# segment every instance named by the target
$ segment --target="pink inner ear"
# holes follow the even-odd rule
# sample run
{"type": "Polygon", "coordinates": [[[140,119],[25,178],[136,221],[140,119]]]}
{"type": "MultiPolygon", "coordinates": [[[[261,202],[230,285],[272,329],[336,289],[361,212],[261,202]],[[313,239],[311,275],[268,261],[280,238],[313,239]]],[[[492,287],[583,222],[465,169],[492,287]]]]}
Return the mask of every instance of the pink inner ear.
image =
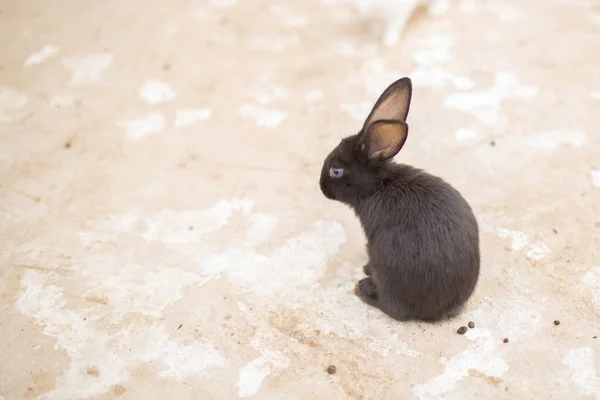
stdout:
{"type": "Polygon", "coordinates": [[[365,128],[368,130],[371,124],[383,120],[394,120],[405,121],[408,113],[411,93],[409,86],[403,86],[394,90],[377,104],[365,123],[365,128]]]}
{"type": "Polygon", "coordinates": [[[369,131],[369,152],[368,157],[372,160],[377,160],[384,161],[391,158],[397,154],[404,144],[408,133],[408,127],[403,121],[380,121],[372,125],[369,131]]]}

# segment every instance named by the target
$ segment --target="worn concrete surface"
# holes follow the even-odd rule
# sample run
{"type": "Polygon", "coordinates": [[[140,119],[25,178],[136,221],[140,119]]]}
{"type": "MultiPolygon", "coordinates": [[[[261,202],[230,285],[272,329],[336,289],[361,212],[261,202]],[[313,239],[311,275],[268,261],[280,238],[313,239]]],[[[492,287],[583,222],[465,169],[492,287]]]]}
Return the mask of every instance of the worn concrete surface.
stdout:
{"type": "Polygon", "coordinates": [[[364,17],[342,1],[299,0],[269,1],[59,1],[2,0],[0,12],[0,399],[436,399],[600,399],[600,296],[600,2],[571,0],[441,1],[412,20],[399,48],[385,48],[364,17]],[[317,183],[322,160],[343,135],[355,132],[382,88],[405,74],[413,78],[415,89],[409,122],[412,133],[397,160],[422,167],[451,181],[470,200],[480,222],[483,259],[481,281],[464,315],[441,324],[397,323],[361,303],[351,292],[365,262],[364,237],[351,210],[322,198],[317,183]],[[471,319],[477,326],[462,337],[454,331],[471,319]],[[335,375],[325,370],[335,364],[335,375]]]}

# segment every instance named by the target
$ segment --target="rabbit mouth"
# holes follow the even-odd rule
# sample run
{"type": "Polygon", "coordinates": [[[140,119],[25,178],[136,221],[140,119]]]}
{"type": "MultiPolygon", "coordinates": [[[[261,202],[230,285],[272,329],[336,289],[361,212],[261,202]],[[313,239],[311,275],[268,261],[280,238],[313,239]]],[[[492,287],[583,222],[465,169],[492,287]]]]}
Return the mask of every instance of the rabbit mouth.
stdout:
{"type": "Polygon", "coordinates": [[[320,184],[320,188],[322,193],[327,199],[334,200],[336,199],[334,194],[331,192],[325,183],[321,182],[320,184]]]}

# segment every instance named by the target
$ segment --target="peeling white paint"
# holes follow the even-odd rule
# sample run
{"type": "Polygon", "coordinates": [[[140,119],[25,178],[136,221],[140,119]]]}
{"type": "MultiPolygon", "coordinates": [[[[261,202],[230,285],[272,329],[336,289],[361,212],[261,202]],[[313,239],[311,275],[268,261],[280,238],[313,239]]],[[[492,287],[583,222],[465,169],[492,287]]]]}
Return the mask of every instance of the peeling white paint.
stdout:
{"type": "Polygon", "coordinates": [[[525,256],[532,261],[538,261],[547,256],[551,251],[543,241],[539,240],[531,244],[528,237],[525,233],[513,230],[497,227],[496,232],[501,239],[511,239],[511,249],[517,251],[526,248],[525,256]]]}
{"type": "Polygon", "coordinates": [[[49,59],[59,54],[60,51],[58,47],[51,45],[45,45],[38,51],[29,56],[24,63],[24,67],[29,67],[40,64],[49,59]]]}
{"type": "Polygon", "coordinates": [[[450,35],[439,35],[437,34],[421,39],[418,47],[420,50],[414,54],[413,59],[418,66],[410,75],[414,85],[418,86],[436,88],[441,88],[450,83],[456,90],[466,90],[471,89],[476,85],[468,76],[456,75],[443,66],[453,60],[452,50],[454,45],[454,38],[450,35]]]}
{"type": "Polygon", "coordinates": [[[63,59],[62,63],[67,68],[72,72],[71,85],[88,85],[97,82],[105,71],[112,63],[113,59],[113,55],[108,53],[95,53],[87,56],[70,58],[63,59]]]}
{"type": "Polygon", "coordinates": [[[398,334],[395,334],[390,337],[387,337],[383,340],[374,340],[368,344],[368,348],[382,356],[386,357],[392,352],[399,355],[402,355],[413,358],[418,358],[422,356],[420,352],[410,349],[407,343],[401,342],[398,338],[398,334]]]}
{"type": "Polygon", "coordinates": [[[140,235],[147,241],[158,241],[166,245],[173,245],[193,243],[197,243],[207,234],[212,233],[225,226],[231,217],[236,212],[242,212],[244,216],[249,216],[254,206],[254,202],[247,198],[220,201],[213,206],[205,210],[186,210],[177,212],[170,210],[164,210],[158,213],[153,214],[146,218],[147,229],[140,235]]]}
{"type": "Polygon", "coordinates": [[[18,120],[24,117],[26,114],[23,109],[27,103],[28,100],[26,95],[11,89],[4,88],[0,88],[0,122],[9,122],[18,120]]]}
{"type": "Polygon", "coordinates": [[[538,261],[542,259],[552,252],[544,242],[538,240],[530,245],[528,250],[526,252],[526,256],[529,260],[538,261]]]}
{"type": "Polygon", "coordinates": [[[141,99],[152,105],[169,102],[176,98],[177,94],[169,85],[165,82],[154,80],[150,80],[142,84],[144,85],[140,88],[139,95],[140,99],[141,99]]]}
{"type": "Polygon", "coordinates": [[[593,300],[596,307],[600,309],[600,266],[596,266],[591,268],[585,273],[581,279],[583,283],[591,287],[592,289],[593,300]]]}
{"type": "Polygon", "coordinates": [[[595,354],[594,350],[588,347],[583,347],[579,348],[575,348],[570,350],[563,360],[563,364],[567,367],[571,375],[571,379],[580,392],[582,394],[598,400],[600,399],[600,376],[598,376],[594,366],[595,354]]]}
{"type": "Polygon", "coordinates": [[[258,213],[254,213],[248,217],[250,225],[249,229],[246,232],[246,246],[253,248],[265,241],[274,231],[279,221],[277,217],[268,214],[258,213]]]}
{"type": "Polygon", "coordinates": [[[192,374],[202,373],[206,369],[225,365],[226,361],[209,343],[203,342],[187,346],[181,345],[170,340],[162,327],[150,325],[145,321],[142,325],[130,324],[128,328],[113,334],[98,330],[95,321],[101,319],[97,312],[91,313],[86,309],[76,310],[69,308],[61,287],[46,283],[53,276],[37,271],[27,270],[21,281],[22,291],[16,302],[17,310],[31,318],[44,327],[43,334],[55,338],[57,348],[66,351],[70,359],[69,366],[56,381],[56,386],[43,396],[48,400],[60,400],[68,398],[80,398],[97,397],[109,391],[111,386],[128,380],[132,372],[143,363],[155,361],[162,368],[161,375],[182,379],[192,374]],[[85,373],[91,368],[95,370],[94,374],[85,373]]]}
{"type": "Polygon", "coordinates": [[[272,299],[285,297],[285,303],[291,307],[306,303],[312,299],[311,290],[323,275],[329,257],[337,253],[341,244],[345,242],[345,232],[339,223],[335,222],[320,221],[299,235],[289,239],[271,253],[267,255],[256,252],[234,248],[214,254],[205,261],[204,272],[218,276],[223,274],[235,287],[235,293],[252,293],[255,297],[272,299]],[[298,290],[290,291],[287,284],[294,281],[294,287],[298,290]]]}
{"type": "Polygon", "coordinates": [[[455,139],[458,141],[466,141],[475,139],[478,137],[478,133],[475,130],[466,128],[461,128],[456,131],[455,135],[455,139]]]}
{"type": "Polygon", "coordinates": [[[241,368],[236,384],[239,398],[250,398],[257,394],[264,379],[271,375],[287,368],[291,363],[288,357],[283,353],[270,347],[269,343],[273,341],[272,335],[266,335],[259,332],[251,340],[252,346],[261,353],[261,356],[251,361],[241,368]]]}
{"type": "Polygon", "coordinates": [[[121,128],[125,128],[127,134],[129,138],[135,141],[138,141],[151,134],[155,134],[164,130],[166,124],[166,120],[163,114],[158,112],[154,112],[126,121],[117,121],[116,125],[121,128]]]}
{"type": "Polygon", "coordinates": [[[464,351],[450,358],[446,363],[444,372],[438,376],[422,384],[416,386],[413,390],[414,395],[421,399],[438,399],[442,397],[453,390],[458,382],[469,375],[469,370],[473,369],[488,376],[500,378],[509,370],[509,365],[499,353],[497,350],[497,345],[498,339],[493,337],[490,332],[483,329],[478,329],[477,337],[471,337],[477,341],[464,351]]]}
{"type": "Polygon", "coordinates": [[[196,109],[187,109],[177,110],[174,122],[175,127],[179,128],[195,124],[196,123],[209,120],[212,116],[212,109],[208,108],[200,108],[196,109]]]}
{"type": "Polygon", "coordinates": [[[281,124],[287,117],[287,112],[276,109],[271,109],[259,106],[248,104],[243,104],[239,110],[239,115],[244,118],[253,119],[257,126],[262,126],[268,128],[274,128],[281,124]]]}
{"type": "Polygon", "coordinates": [[[600,170],[594,170],[590,172],[592,184],[595,187],[600,187],[600,170]]]}
{"type": "Polygon", "coordinates": [[[267,361],[262,357],[260,357],[247,364],[240,370],[238,379],[236,385],[238,388],[238,397],[243,398],[248,398],[253,396],[258,393],[258,391],[264,379],[271,374],[271,368],[267,361]]]}
{"type": "Polygon", "coordinates": [[[526,234],[518,231],[501,228],[497,228],[497,232],[499,237],[503,239],[511,239],[511,248],[514,250],[520,250],[524,248],[529,242],[528,238],[526,234]]]}
{"type": "Polygon", "coordinates": [[[504,72],[496,74],[494,85],[488,89],[465,93],[457,93],[449,95],[444,102],[445,107],[451,108],[472,114],[479,119],[482,123],[489,124],[496,122],[501,114],[501,107],[503,102],[509,98],[522,99],[530,99],[536,96],[540,89],[534,86],[521,84],[514,73],[504,72]]]}

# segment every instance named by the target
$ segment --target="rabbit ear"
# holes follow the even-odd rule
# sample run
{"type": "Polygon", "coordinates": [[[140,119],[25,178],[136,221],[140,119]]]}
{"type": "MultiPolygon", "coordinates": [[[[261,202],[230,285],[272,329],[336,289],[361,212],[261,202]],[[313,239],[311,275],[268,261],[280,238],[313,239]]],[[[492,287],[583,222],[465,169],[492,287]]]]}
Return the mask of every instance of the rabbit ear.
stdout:
{"type": "Polygon", "coordinates": [[[404,77],[391,84],[383,93],[376,102],[371,112],[367,118],[363,127],[363,132],[368,132],[372,124],[378,121],[384,120],[405,121],[409,111],[412,92],[412,84],[410,78],[404,77]]]}
{"type": "Polygon", "coordinates": [[[365,140],[361,148],[365,157],[370,161],[383,162],[391,158],[397,154],[403,146],[407,138],[408,130],[408,125],[402,121],[377,121],[371,125],[369,130],[366,134],[365,140]]]}

